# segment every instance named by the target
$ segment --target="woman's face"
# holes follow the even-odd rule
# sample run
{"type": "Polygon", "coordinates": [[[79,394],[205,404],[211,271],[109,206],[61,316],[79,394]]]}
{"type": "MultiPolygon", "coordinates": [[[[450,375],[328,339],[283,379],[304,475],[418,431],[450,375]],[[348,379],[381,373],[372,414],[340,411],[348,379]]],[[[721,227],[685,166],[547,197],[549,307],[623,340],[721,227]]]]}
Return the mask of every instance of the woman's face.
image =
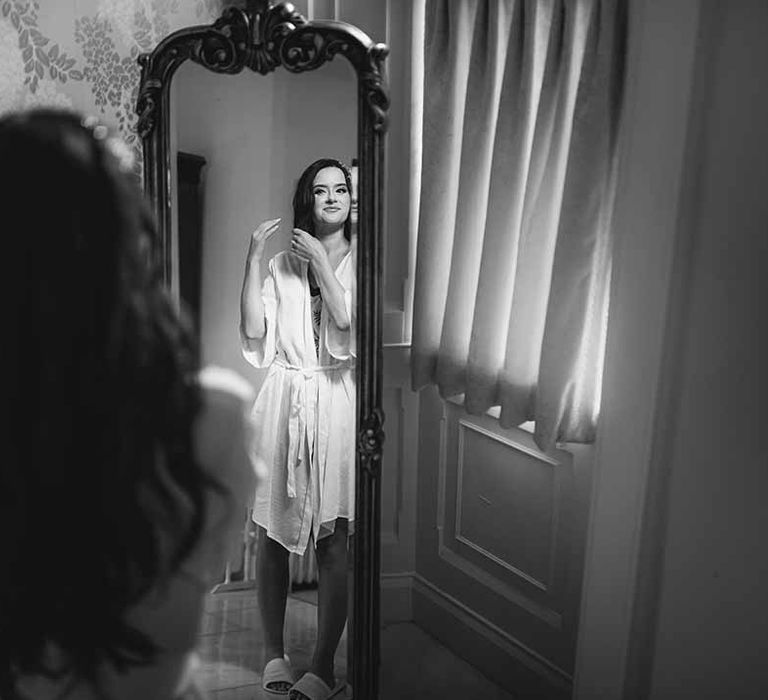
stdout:
{"type": "Polygon", "coordinates": [[[317,172],[313,184],[313,217],[316,225],[335,226],[342,226],[349,216],[350,208],[350,193],[343,173],[339,167],[326,167],[317,172]]]}

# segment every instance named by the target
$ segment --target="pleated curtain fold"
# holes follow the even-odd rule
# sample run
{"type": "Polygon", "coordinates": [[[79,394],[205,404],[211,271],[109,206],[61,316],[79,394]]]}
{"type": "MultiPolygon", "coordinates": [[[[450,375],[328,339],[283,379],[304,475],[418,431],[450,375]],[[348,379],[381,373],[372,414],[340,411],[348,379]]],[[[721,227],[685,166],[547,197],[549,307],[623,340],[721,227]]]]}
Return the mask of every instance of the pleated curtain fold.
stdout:
{"type": "Polygon", "coordinates": [[[626,8],[622,0],[426,0],[425,21],[421,174],[417,181],[419,203],[412,339],[412,381],[414,389],[435,383],[444,398],[463,394],[466,410],[475,415],[499,405],[501,425],[509,427],[534,419],[536,444],[545,451],[560,441],[589,442],[595,437],[607,316],[611,241],[610,223],[624,67],[626,8]]]}

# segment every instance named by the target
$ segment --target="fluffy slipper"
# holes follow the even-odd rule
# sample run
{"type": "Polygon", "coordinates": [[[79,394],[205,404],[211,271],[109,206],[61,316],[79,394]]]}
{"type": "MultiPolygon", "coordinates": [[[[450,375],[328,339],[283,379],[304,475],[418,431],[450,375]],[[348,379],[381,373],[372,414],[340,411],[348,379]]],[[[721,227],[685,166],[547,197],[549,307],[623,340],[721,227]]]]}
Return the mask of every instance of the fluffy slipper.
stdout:
{"type": "Polygon", "coordinates": [[[345,687],[343,683],[337,683],[333,689],[328,686],[319,676],[308,671],[292,686],[289,692],[289,700],[327,700],[337,695],[345,687]]]}
{"type": "Polygon", "coordinates": [[[294,683],[294,677],[289,658],[286,654],[283,658],[275,658],[271,660],[265,665],[262,676],[262,686],[266,693],[274,697],[287,697],[290,688],[294,683]]]}

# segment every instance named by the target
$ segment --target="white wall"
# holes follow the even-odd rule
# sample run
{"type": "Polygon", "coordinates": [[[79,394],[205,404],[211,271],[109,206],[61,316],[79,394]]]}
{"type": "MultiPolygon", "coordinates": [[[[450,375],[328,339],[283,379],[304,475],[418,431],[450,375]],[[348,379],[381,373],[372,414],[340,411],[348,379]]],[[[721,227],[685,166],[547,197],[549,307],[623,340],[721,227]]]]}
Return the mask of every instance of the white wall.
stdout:
{"type": "MultiPolygon", "coordinates": [[[[389,0],[379,4],[379,11],[384,13],[386,39],[390,52],[386,65],[391,100],[389,129],[386,140],[386,203],[384,232],[383,399],[385,440],[382,468],[381,509],[381,615],[384,623],[413,620],[412,592],[415,569],[415,549],[417,506],[419,411],[420,395],[410,389],[410,349],[408,345],[410,317],[407,300],[413,241],[409,240],[410,185],[411,95],[411,0],[389,0]]],[[[385,656],[382,660],[382,674],[392,673],[385,656]]]]}
{"type": "MultiPolygon", "coordinates": [[[[634,622],[633,608],[638,597],[653,598],[645,583],[654,566],[655,541],[646,546],[643,530],[651,528],[659,499],[653,487],[655,472],[654,430],[665,418],[659,415],[665,404],[667,340],[667,321],[676,277],[672,272],[680,213],[698,38],[699,0],[680,0],[672,4],[655,0],[634,0],[630,5],[627,77],[616,200],[613,223],[615,237],[609,318],[590,517],[573,696],[578,700],[612,700],[623,697],[625,676],[634,673],[632,655],[646,659],[648,640],[643,638],[636,653],[632,643],[648,633],[634,622]]],[[[638,617],[647,618],[648,599],[638,617]]]]}
{"type": "Polygon", "coordinates": [[[695,150],[695,213],[691,218],[690,271],[678,359],[677,407],[673,416],[667,527],[650,691],[651,699],[768,698],[768,506],[768,449],[765,442],[768,409],[768,141],[768,5],[762,0],[742,0],[707,7],[705,32],[708,51],[699,67],[706,90],[696,112],[702,128],[695,150]]]}
{"type": "Polygon", "coordinates": [[[291,199],[301,170],[318,157],[330,156],[348,163],[356,154],[356,82],[352,68],[345,59],[338,59],[309,74],[291,74],[283,70],[263,76],[247,71],[234,76],[215,74],[189,62],[182,65],[173,81],[178,149],[205,156],[204,185],[203,250],[201,329],[203,361],[235,369],[260,386],[264,373],[249,366],[242,357],[239,344],[239,299],[249,235],[262,220],[281,217],[281,229],[268,240],[264,261],[289,244],[292,225],[291,199]]]}
{"type": "Polygon", "coordinates": [[[608,342],[574,697],[589,700],[624,698],[765,698],[768,694],[766,663],[768,574],[762,533],[768,530],[763,495],[767,491],[766,456],[760,432],[766,421],[765,311],[758,300],[766,298],[767,182],[768,123],[766,34],[768,5],[758,1],[713,3],[702,0],[634,0],[632,9],[627,124],[615,219],[617,237],[608,342]]]}

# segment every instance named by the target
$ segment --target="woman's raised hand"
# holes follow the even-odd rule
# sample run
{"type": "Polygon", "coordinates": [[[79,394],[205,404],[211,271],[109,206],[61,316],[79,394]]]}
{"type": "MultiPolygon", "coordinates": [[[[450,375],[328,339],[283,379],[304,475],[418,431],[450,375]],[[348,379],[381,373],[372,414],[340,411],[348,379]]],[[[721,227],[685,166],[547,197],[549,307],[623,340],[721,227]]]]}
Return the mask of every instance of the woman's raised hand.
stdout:
{"type": "Polygon", "coordinates": [[[280,218],[268,220],[261,223],[251,235],[248,253],[248,259],[261,259],[263,255],[266,241],[279,227],[280,218]]]}
{"type": "Polygon", "coordinates": [[[316,238],[302,229],[294,228],[290,248],[291,253],[311,264],[314,269],[328,261],[327,251],[320,241],[316,238]]]}

